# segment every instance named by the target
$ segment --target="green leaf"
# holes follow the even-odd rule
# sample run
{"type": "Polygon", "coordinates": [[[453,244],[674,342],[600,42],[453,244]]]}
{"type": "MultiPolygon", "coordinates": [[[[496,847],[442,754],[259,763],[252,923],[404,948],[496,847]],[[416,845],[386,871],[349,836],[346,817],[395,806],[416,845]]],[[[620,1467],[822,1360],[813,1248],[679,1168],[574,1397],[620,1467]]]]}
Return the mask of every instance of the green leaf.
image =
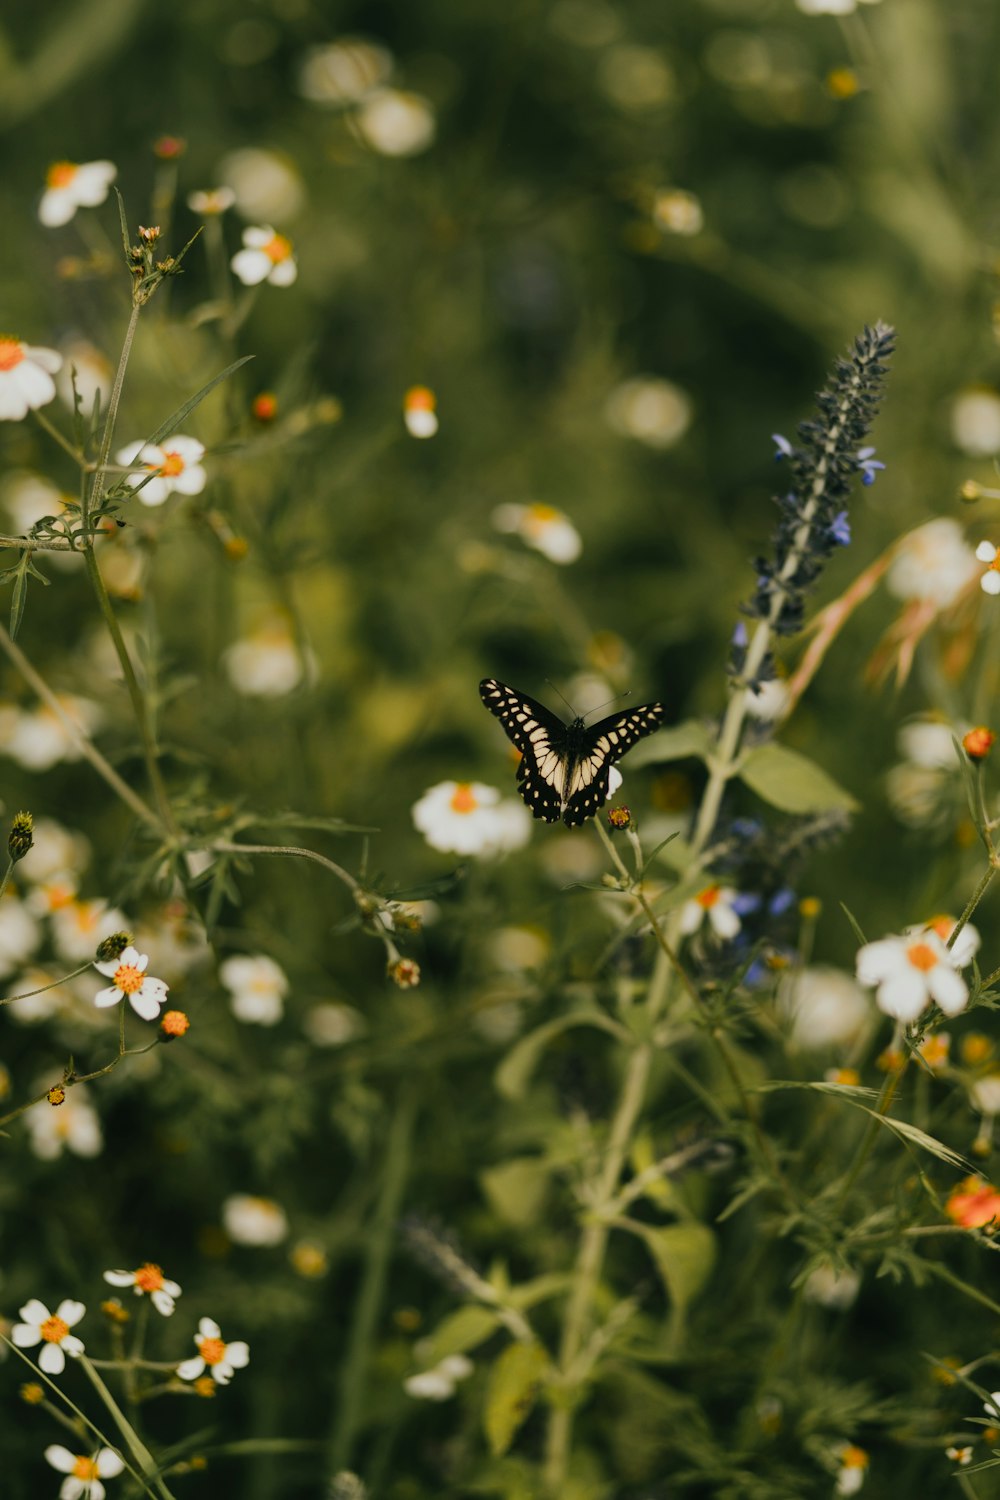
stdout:
{"type": "Polygon", "coordinates": [[[493,1456],[498,1458],[507,1451],[515,1435],[535,1404],[549,1361],[545,1350],[537,1343],[516,1343],[509,1346],[500,1354],[491,1371],[484,1406],[484,1428],[493,1456]]]}
{"type": "Polygon", "coordinates": [[[867,1098],[877,1098],[876,1091],[867,1087],[822,1081],[777,1081],[761,1084],[759,1091],[766,1092],[792,1088],[801,1088],[843,1097],[847,1103],[860,1110],[905,1141],[926,1150],[948,1164],[968,1173],[974,1173],[976,1169],[961,1155],[924,1131],[906,1121],[882,1114],[861,1101],[867,1098]]]}
{"type": "Polygon", "coordinates": [[[538,1157],[515,1158],[487,1169],[480,1174],[480,1183],[491,1206],[500,1219],[506,1223],[525,1228],[539,1221],[549,1188],[549,1170],[543,1159],[538,1157]]]}
{"type": "Polygon", "coordinates": [[[542,1302],[566,1293],[573,1284],[573,1276],[567,1272],[548,1272],[511,1288],[506,1300],[509,1306],[521,1311],[525,1311],[542,1302]]]}
{"type": "Polygon", "coordinates": [[[645,1242],[671,1303],[669,1327],[667,1337],[668,1347],[675,1352],[681,1343],[688,1306],[704,1287],[712,1272],[716,1257],[716,1236],[706,1225],[691,1221],[663,1226],[653,1226],[629,1219],[615,1220],[617,1227],[627,1229],[645,1242]]]}
{"type": "Polygon", "coordinates": [[[578,1010],[558,1017],[537,1028],[519,1041],[499,1066],[495,1076],[496,1085],[503,1098],[514,1099],[522,1097],[528,1086],[541,1054],[551,1041],[567,1030],[579,1026],[592,1026],[607,1031],[617,1038],[632,1041],[627,1032],[604,1013],[596,1010],[578,1010]]]}
{"type": "Polygon", "coordinates": [[[157,444],[176,429],[191,411],[195,409],[208,394],[219,384],[228,378],[238,369],[255,356],[247,355],[233,362],[211,380],[183,404],[145,440],[145,444],[157,444]]]}
{"type": "Polygon", "coordinates": [[[429,1369],[451,1355],[464,1353],[482,1344],[500,1327],[501,1319],[495,1311],[477,1304],[470,1304],[460,1308],[445,1318],[432,1333],[420,1341],[419,1347],[420,1359],[429,1369]]]}
{"type": "Polygon", "coordinates": [[[840,905],[851,927],[859,946],[865,946],[868,941],[859,924],[847,906],[841,901],[840,905]]]}
{"type": "Polygon", "coordinates": [[[629,753],[629,767],[663,763],[693,757],[707,760],[713,747],[707,726],[696,720],[689,720],[677,726],[659,730],[647,738],[629,753]]]}
{"type": "Polygon", "coordinates": [[[763,800],[785,812],[803,814],[840,810],[845,811],[855,810],[859,805],[853,797],[814,762],[787,747],[771,742],[748,751],[739,768],[739,777],[763,800]]]}

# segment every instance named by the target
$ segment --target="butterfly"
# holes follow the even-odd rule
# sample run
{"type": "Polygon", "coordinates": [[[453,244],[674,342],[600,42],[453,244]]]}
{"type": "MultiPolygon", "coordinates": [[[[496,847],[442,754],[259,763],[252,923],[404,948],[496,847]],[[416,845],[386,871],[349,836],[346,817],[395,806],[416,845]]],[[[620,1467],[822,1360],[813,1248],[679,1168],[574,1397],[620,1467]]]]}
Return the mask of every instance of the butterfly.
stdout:
{"type": "Polygon", "coordinates": [[[549,822],[563,821],[569,826],[578,826],[598,811],[608,798],[610,769],[638,740],[658,729],[666,711],[661,703],[646,704],[605,718],[588,728],[581,716],[567,723],[538,702],[492,677],[480,682],[480,695],[485,706],[498,718],[507,735],[522,757],[517,770],[518,791],[534,816],[549,822]]]}

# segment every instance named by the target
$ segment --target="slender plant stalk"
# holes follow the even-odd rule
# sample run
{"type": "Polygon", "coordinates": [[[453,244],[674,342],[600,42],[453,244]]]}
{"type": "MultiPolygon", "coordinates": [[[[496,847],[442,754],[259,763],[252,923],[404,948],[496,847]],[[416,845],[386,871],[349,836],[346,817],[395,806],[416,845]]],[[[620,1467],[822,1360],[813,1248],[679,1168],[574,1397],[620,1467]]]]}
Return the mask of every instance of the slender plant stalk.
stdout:
{"type": "Polygon", "coordinates": [[[114,1399],[100,1375],[85,1355],[79,1355],[79,1363],[84,1370],[117,1426],[143,1475],[143,1481],[148,1491],[157,1494],[163,1500],[175,1500],[162,1477],[158,1476],[156,1462],[114,1399]]]}
{"type": "Polygon", "coordinates": [[[100,451],[95,468],[93,481],[88,492],[85,487],[82,503],[82,517],[85,529],[84,547],[90,550],[93,545],[93,537],[86,534],[90,511],[95,503],[99,503],[108,470],[110,455],[126,371],[143,303],[134,300],[113,384],[103,431],[100,451]]]}

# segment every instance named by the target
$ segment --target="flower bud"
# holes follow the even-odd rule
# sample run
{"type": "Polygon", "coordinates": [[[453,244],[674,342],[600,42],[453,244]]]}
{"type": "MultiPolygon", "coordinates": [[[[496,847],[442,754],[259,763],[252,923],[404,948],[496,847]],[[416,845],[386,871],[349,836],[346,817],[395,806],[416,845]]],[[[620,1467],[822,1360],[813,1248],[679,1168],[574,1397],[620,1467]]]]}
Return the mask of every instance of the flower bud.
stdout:
{"type": "Polygon", "coordinates": [[[128,932],[118,932],[102,940],[96,951],[96,958],[98,962],[109,962],[120,957],[123,951],[133,943],[133,935],[128,932]]]}
{"type": "Polygon", "coordinates": [[[163,1041],[168,1042],[183,1036],[189,1030],[190,1024],[188,1016],[181,1010],[169,1010],[161,1017],[160,1024],[161,1037],[163,1041]]]}
{"type": "Polygon", "coordinates": [[[8,850],[11,861],[16,862],[24,858],[33,845],[33,818],[29,812],[23,811],[16,814],[12,820],[8,840],[8,850]]]}
{"type": "Polygon", "coordinates": [[[632,822],[630,810],[626,804],[611,808],[608,814],[608,824],[611,831],[623,831],[630,827],[632,822]]]}
{"type": "Polygon", "coordinates": [[[981,761],[987,756],[996,738],[995,733],[985,726],[978,726],[968,731],[963,737],[962,744],[968,756],[974,761],[981,761]]]}

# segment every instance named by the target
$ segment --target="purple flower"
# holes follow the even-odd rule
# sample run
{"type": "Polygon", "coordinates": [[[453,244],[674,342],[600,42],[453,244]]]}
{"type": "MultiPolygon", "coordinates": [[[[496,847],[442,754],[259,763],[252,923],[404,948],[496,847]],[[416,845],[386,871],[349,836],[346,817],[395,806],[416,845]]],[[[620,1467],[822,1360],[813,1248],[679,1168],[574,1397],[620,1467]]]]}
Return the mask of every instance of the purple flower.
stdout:
{"type": "Polygon", "coordinates": [[[877,460],[873,456],[876,450],[871,445],[860,449],[857,454],[858,465],[862,473],[862,481],[864,485],[868,486],[874,483],[876,471],[885,469],[885,464],[877,460]]]}
{"type": "MultiPolygon", "coordinates": [[[[847,511],[843,510],[836,515],[829,528],[829,535],[834,542],[841,546],[848,546],[851,541],[850,525],[847,511]]],[[[866,479],[862,482],[869,483],[873,481],[866,479]]]]}
{"type": "Polygon", "coordinates": [[[780,434],[772,434],[772,440],[776,446],[776,451],[774,457],[776,461],[792,456],[794,450],[789,440],[780,434]]]}

